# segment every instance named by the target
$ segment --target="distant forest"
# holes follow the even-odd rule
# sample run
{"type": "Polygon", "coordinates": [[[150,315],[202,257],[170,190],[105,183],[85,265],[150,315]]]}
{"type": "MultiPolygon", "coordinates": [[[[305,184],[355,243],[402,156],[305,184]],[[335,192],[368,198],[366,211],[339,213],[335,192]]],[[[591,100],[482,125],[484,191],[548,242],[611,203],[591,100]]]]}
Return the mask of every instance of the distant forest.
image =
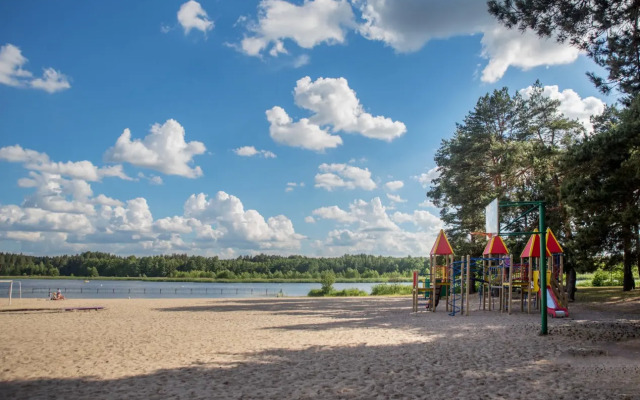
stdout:
{"type": "Polygon", "coordinates": [[[0,276],[70,276],[93,277],[149,277],[172,278],[200,278],[240,280],[263,279],[300,279],[319,280],[323,271],[332,270],[338,279],[377,279],[392,280],[410,276],[412,270],[424,270],[428,262],[427,258],[406,256],[402,258],[366,255],[346,255],[334,258],[312,258],[298,255],[286,256],[269,255],[241,256],[235,259],[220,259],[216,257],[190,256],[184,254],[162,255],[139,257],[133,256],[123,257],[101,252],[85,252],[77,255],[47,256],[31,256],[20,254],[0,253],[0,276]]]}

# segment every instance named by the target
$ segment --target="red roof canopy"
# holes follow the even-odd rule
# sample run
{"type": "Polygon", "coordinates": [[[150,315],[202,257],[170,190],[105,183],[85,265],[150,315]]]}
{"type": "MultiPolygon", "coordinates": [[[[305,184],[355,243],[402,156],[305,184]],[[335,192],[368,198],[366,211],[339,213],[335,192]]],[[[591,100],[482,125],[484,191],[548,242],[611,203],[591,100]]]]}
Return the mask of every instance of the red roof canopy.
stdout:
{"type": "Polygon", "coordinates": [[[450,255],[454,254],[453,250],[443,230],[441,229],[439,234],[431,250],[430,255],[450,255]]]}
{"type": "Polygon", "coordinates": [[[482,255],[490,255],[488,254],[497,255],[503,255],[510,254],[504,242],[500,236],[491,237],[484,250],[482,255]]]}
{"type": "Polygon", "coordinates": [[[546,244],[548,253],[555,254],[559,254],[564,253],[562,248],[557,239],[553,233],[550,228],[547,229],[546,238],[546,244]]]}
{"type": "MultiPolygon", "coordinates": [[[[538,258],[540,257],[540,238],[538,233],[533,233],[530,237],[523,251],[520,256],[521,258],[525,258],[529,257],[538,258]]],[[[548,245],[546,251],[547,256],[551,256],[548,245]]],[[[533,232],[538,232],[537,227],[533,232]]]]}

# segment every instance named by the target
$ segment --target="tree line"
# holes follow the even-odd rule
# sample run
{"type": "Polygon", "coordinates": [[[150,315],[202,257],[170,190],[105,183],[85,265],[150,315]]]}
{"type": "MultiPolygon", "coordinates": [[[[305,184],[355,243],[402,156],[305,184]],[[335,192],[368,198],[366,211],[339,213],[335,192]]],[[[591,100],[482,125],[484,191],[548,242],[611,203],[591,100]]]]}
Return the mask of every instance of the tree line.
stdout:
{"type": "Polygon", "coordinates": [[[247,280],[252,279],[308,279],[319,280],[323,272],[332,271],[338,279],[396,279],[409,277],[412,270],[424,270],[429,260],[423,257],[389,257],[360,254],[331,258],[315,258],[295,255],[283,256],[261,254],[253,256],[241,256],[235,259],[221,259],[217,257],[190,256],[186,254],[160,255],[139,257],[133,256],[124,257],[102,252],[85,252],[77,255],[45,256],[31,256],[20,254],[0,253],[0,276],[19,276],[26,275],[49,276],[118,277],[202,278],[247,280]]]}
{"type": "MultiPolygon", "coordinates": [[[[576,120],[571,120],[560,112],[560,102],[545,96],[543,86],[538,81],[525,93],[512,93],[506,88],[489,93],[479,99],[474,108],[456,128],[452,138],[443,140],[435,158],[440,174],[426,195],[439,207],[453,245],[461,253],[479,254],[485,242],[484,238],[468,234],[484,230],[484,208],[494,197],[504,201],[546,201],[547,222],[564,246],[567,257],[568,285],[572,297],[576,271],[589,272],[601,266],[623,265],[623,290],[635,289],[632,273],[633,264],[640,270],[640,57],[640,2],[608,0],[593,2],[557,0],[538,0],[522,1],[488,1],[490,13],[507,27],[533,31],[542,37],[550,37],[576,45],[609,73],[606,78],[586,73],[597,88],[605,94],[617,89],[621,97],[618,105],[608,106],[602,114],[592,118],[593,130],[588,129],[576,120]]],[[[511,231],[531,231],[538,225],[538,214],[532,214],[516,220],[526,209],[501,209],[501,221],[517,221],[507,228],[511,231]]],[[[508,239],[513,254],[519,254],[527,237],[508,239]]]]}

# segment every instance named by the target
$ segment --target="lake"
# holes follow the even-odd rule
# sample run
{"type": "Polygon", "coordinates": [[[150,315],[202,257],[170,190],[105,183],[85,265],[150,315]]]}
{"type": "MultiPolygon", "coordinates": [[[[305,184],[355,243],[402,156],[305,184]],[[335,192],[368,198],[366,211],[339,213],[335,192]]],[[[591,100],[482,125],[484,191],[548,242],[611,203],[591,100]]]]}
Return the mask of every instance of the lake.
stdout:
{"type": "MultiPolygon", "coordinates": [[[[30,279],[14,280],[13,289],[13,297],[18,299],[21,284],[22,298],[48,298],[50,292],[55,292],[59,288],[65,297],[69,299],[106,298],[236,298],[259,297],[274,297],[280,294],[287,296],[306,296],[311,289],[321,289],[321,283],[219,283],[197,282],[166,282],[115,280],[99,280],[91,281],[58,279],[54,280],[44,279],[30,279]]],[[[334,289],[339,290],[347,288],[357,288],[370,294],[372,286],[379,283],[334,283],[334,289]]],[[[0,296],[4,298],[8,297],[9,283],[0,283],[0,296]]]]}

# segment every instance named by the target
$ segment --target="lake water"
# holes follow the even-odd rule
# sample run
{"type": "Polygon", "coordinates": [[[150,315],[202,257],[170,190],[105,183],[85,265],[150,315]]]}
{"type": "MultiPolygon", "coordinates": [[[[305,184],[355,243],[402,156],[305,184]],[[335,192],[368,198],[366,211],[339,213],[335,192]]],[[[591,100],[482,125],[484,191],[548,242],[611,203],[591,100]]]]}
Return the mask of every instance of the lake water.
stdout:
{"type": "MultiPolygon", "coordinates": [[[[164,282],[142,281],[106,280],[85,281],[81,280],[69,280],[27,279],[13,281],[13,297],[18,298],[21,284],[22,298],[48,298],[50,292],[55,292],[59,288],[65,297],[71,299],[106,298],[237,298],[260,297],[274,297],[280,294],[287,296],[306,296],[311,289],[320,289],[322,284],[316,283],[214,283],[192,282],[164,282]]],[[[379,283],[334,283],[334,289],[339,290],[347,288],[357,288],[370,294],[372,286],[379,283]]],[[[0,295],[3,299],[8,296],[9,283],[0,283],[0,295]]]]}

